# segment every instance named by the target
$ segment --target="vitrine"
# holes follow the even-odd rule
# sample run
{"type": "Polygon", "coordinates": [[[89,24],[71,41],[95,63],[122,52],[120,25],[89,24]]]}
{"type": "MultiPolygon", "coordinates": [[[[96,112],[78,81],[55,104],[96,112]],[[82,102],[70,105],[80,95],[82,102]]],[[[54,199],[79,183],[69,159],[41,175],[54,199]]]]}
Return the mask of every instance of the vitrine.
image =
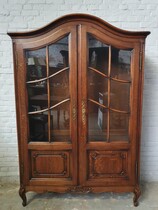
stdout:
{"type": "Polygon", "coordinates": [[[138,206],[138,199],[140,195],[139,177],[140,169],[140,138],[141,128],[142,98],[145,38],[151,32],[131,32],[119,29],[96,17],[84,14],[70,14],[56,20],[43,28],[31,32],[7,33],[12,37],[13,46],[17,120],[19,155],[20,181],[20,188],[19,193],[23,201],[23,207],[27,203],[25,194],[29,191],[42,192],[77,192],[82,193],[93,192],[97,193],[102,192],[134,192],[134,205],[138,206]]]}

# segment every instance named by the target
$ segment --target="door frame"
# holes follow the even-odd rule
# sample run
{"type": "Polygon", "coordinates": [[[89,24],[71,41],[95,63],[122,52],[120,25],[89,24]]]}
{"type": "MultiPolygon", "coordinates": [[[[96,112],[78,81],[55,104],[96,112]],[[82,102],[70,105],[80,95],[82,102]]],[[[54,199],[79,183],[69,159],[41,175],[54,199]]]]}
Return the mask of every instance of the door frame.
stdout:
{"type": "Polygon", "coordinates": [[[79,110],[78,129],[79,153],[79,185],[84,186],[95,186],[93,187],[102,186],[125,186],[134,185],[136,181],[137,173],[136,147],[137,143],[137,119],[139,112],[138,108],[139,102],[139,96],[138,98],[139,88],[139,56],[140,44],[132,39],[126,39],[117,35],[111,34],[107,31],[94,24],[81,23],[78,27],[78,77],[78,90],[81,90],[78,93],[78,104],[79,110]],[[87,142],[88,127],[88,123],[87,118],[88,114],[87,107],[87,63],[88,59],[87,44],[87,33],[90,33],[96,37],[101,41],[108,45],[123,49],[133,48],[133,54],[131,62],[131,81],[132,79],[130,90],[130,113],[129,128],[129,135],[130,139],[129,142],[87,142]],[[127,168],[128,172],[128,177],[120,180],[120,178],[101,178],[100,180],[96,178],[93,179],[89,178],[89,164],[88,158],[90,151],[94,151],[98,152],[105,151],[114,151],[114,153],[124,151],[127,153],[126,161],[128,164],[127,168]]]}
{"type": "Polygon", "coordinates": [[[29,186],[39,186],[46,185],[57,186],[55,185],[62,186],[77,185],[78,168],[77,167],[78,158],[77,143],[77,132],[76,134],[77,126],[77,85],[74,81],[74,78],[77,78],[77,55],[76,32],[76,24],[65,24],[65,26],[59,27],[43,35],[32,38],[28,39],[20,40],[16,44],[16,65],[15,79],[16,83],[15,87],[16,91],[17,109],[17,121],[19,130],[18,134],[19,144],[19,152],[21,157],[19,161],[20,163],[20,182],[22,183],[30,189],[29,186]],[[69,60],[70,74],[69,80],[71,98],[70,103],[70,128],[72,143],[59,142],[55,142],[50,144],[49,142],[32,142],[28,143],[29,132],[28,121],[28,100],[26,86],[26,71],[25,50],[34,50],[51,44],[62,38],[69,33],[69,39],[70,43],[69,48],[69,60]],[[31,154],[34,154],[34,151],[40,152],[46,152],[53,151],[56,153],[66,152],[64,154],[69,153],[69,162],[66,163],[69,164],[69,177],[65,178],[33,178],[31,174],[32,168],[31,161],[32,157],[31,154]],[[74,49],[76,49],[74,53],[74,49]]]}

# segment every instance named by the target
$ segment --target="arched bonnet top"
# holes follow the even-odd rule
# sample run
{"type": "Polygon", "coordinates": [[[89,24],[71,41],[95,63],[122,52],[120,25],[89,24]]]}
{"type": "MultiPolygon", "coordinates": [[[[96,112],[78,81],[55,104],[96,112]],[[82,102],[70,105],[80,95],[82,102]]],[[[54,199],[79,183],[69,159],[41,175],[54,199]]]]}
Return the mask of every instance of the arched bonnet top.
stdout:
{"type": "Polygon", "coordinates": [[[87,14],[82,14],[78,13],[76,14],[71,14],[63,16],[55,20],[48,24],[43,27],[36,30],[29,31],[25,32],[9,32],[7,33],[10,37],[14,39],[19,38],[23,38],[37,36],[52,30],[53,29],[63,24],[70,22],[80,21],[86,23],[92,23],[98,25],[102,27],[106,30],[112,33],[116,33],[115,34],[127,37],[140,38],[146,38],[150,33],[150,31],[129,31],[118,28],[95,16],[87,14]]]}

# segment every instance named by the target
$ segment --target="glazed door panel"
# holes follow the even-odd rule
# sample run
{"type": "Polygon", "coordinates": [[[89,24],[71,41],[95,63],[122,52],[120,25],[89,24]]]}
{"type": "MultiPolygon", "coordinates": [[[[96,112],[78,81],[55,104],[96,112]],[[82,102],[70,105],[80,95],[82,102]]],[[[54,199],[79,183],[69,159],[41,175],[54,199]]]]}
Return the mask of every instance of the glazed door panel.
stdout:
{"type": "Polygon", "coordinates": [[[29,140],[34,142],[38,141],[47,142],[66,142],[71,141],[70,134],[70,103],[71,97],[69,80],[70,76],[69,59],[69,47],[68,34],[65,37],[39,50],[26,50],[27,70],[27,79],[28,101],[28,108],[30,131],[30,136],[29,140]]]}
{"type": "Polygon", "coordinates": [[[83,25],[80,28],[79,34],[82,38],[78,45],[81,53],[79,71],[79,90],[81,90],[79,97],[80,116],[79,125],[79,170],[80,184],[86,186],[119,185],[120,183],[123,185],[132,184],[134,181],[136,172],[135,169],[135,160],[132,156],[134,157],[135,151],[134,147],[136,142],[136,137],[131,132],[133,128],[133,122],[135,121],[137,114],[135,108],[132,108],[134,103],[137,103],[137,98],[133,98],[134,94],[138,89],[138,85],[132,85],[136,82],[132,79],[137,73],[133,62],[136,57],[137,47],[130,43],[119,41],[114,41],[101,32],[99,32],[93,28],[87,27],[83,25]]]}
{"type": "Polygon", "coordinates": [[[25,140],[24,145],[26,145],[24,152],[24,167],[29,168],[27,176],[27,182],[41,185],[49,180],[52,185],[58,183],[59,186],[64,184],[69,185],[76,185],[77,181],[77,132],[77,85],[74,81],[77,77],[77,61],[76,28],[71,26],[71,30],[67,28],[55,32],[55,39],[46,37],[47,41],[43,40],[34,40],[35,44],[30,49],[30,43],[26,41],[21,47],[20,53],[24,54],[23,65],[25,66],[26,74],[20,73],[19,77],[23,77],[24,85],[27,89],[22,94],[27,96],[19,98],[27,105],[23,113],[25,113],[23,120],[24,126],[27,132],[21,134],[25,140]],[[43,45],[44,41],[46,44],[43,45]]]}

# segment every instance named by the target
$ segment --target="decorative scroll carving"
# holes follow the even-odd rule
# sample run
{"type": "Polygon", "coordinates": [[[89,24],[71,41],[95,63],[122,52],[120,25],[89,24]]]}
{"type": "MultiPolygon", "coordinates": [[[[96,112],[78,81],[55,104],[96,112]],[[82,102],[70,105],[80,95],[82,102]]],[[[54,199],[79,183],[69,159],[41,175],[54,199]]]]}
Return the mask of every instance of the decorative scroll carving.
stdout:
{"type": "Polygon", "coordinates": [[[138,200],[141,194],[140,187],[138,186],[136,186],[134,190],[134,195],[133,202],[135,207],[137,207],[139,205],[138,200]]]}
{"type": "Polygon", "coordinates": [[[76,104],[74,102],[72,109],[72,118],[74,122],[76,119],[77,113],[76,104]]]}
{"type": "Polygon", "coordinates": [[[71,193],[87,193],[92,192],[92,188],[91,187],[81,186],[77,186],[73,187],[69,187],[66,191],[66,192],[71,193]]]}
{"type": "Polygon", "coordinates": [[[67,155],[64,153],[62,153],[61,156],[63,159],[67,159],[67,155]]]}
{"type": "Polygon", "coordinates": [[[38,156],[37,152],[36,154],[35,152],[33,156],[34,160],[38,157],[38,156]]]}
{"type": "Polygon", "coordinates": [[[64,170],[62,174],[64,175],[68,172],[64,170]]]}
{"type": "Polygon", "coordinates": [[[86,101],[82,100],[82,122],[85,127],[86,121],[86,110],[85,105],[86,107],[85,102],[86,101]]]}
{"type": "Polygon", "coordinates": [[[33,171],[34,175],[38,175],[40,173],[36,170],[33,171]]]}
{"type": "Polygon", "coordinates": [[[19,195],[23,201],[22,204],[24,206],[28,205],[27,204],[27,201],[25,189],[23,185],[21,185],[19,191],[19,195]]]}
{"type": "Polygon", "coordinates": [[[121,176],[125,176],[126,173],[123,169],[120,173],[121,176]]]}
{"type": "Polygon", "coordinates": [[[94,152],[90,154],[92,158],[92,159],[96,160],[97,158],[98,153],[94,152]]]}
{"type": "Polygon", "coordinates": [[[120,153],[120,157],[123,159],[127,158],[126,157],[125,153],[120,153]]]}

